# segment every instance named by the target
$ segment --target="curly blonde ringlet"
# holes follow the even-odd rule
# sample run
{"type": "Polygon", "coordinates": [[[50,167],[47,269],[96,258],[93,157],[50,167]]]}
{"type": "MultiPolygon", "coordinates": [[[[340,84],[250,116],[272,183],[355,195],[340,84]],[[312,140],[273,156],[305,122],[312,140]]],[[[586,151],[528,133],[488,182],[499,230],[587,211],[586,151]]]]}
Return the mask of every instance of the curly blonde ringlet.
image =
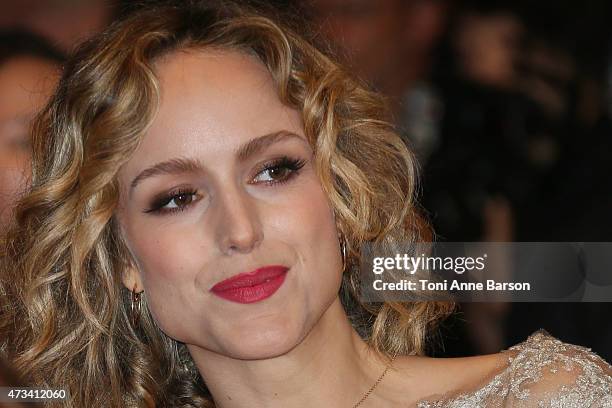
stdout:
{"type": "Polygon", "coordinates": [[[133,327],[129,320],[130,292],[122,286],[122,274],[135,266],[114,217],[119,195],[117,172],[130,158],[157,112],[159,93],[154,62],[173,51],[188,49],[214,49],[242,51],[258,58],[270,71],[282,102],[302,112],[305,133],[315,153],[315,167],[335,212],[339,231],[346,239],[348,257],[341,290],[343,306],[371,347],[387,355],[422,353],[429,328],[452,309],[452,304],[431,302],[366,304],[360,301],[358,262],[361,245],[370,242],[418,241],[426,229],[413,199],[416,179],[413,157],[385,119],[386,111],[380,96],[365,89],[332,60],[271,14],[226,1],[184,1],[140,10],[81,46],[66,68],[57,92],[35,123],[32,186],[17,208],[17,226],[8,233],[5,256],[1,262],[1,291],[5,293],[0,322],[1,347],[24,377],[37,386],[68,389],[72,398],[56,404],[66,407],[167,407],[215,407],[211,397],[184,346],[163,334],[147,311],[145,293],[139,326],[133,327]]]}

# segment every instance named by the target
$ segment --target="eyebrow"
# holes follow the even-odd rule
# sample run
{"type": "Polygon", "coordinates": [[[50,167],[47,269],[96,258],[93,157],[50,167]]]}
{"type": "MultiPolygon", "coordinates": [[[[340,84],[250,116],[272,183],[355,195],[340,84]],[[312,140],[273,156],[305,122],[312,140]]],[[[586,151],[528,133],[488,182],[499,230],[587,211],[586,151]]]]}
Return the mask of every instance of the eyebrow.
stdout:
{"type": "Polygon", "coordinates": [[[250,140],[238,148],[236,155],[239,161],[245,161],[249,158],[261,152],[271,145],[280,141],[291,138],[296,138],[300,140],[304,140],[301,137],[291,132],[284,130],[271,133],[250,140]]]}
{"type": "MultiPolygon", "coordinates": [[[[130,187],[130,192],[134,190],[136,186],[146,179],[156,176],[177,174],[200,171],[204,168],[199,161],[187,158],[175,158],[162,162],[158,163],[140,172],[132,181],[130,187]]],[[[238,160],[242,162],[255,155],[263,151],[271,145],[285,139],[294,138],[305,141],[303,138],[291,132],[282,129],[281,131],[273,132],[250,140],[238,148],[235,153],[238,160]]]]}

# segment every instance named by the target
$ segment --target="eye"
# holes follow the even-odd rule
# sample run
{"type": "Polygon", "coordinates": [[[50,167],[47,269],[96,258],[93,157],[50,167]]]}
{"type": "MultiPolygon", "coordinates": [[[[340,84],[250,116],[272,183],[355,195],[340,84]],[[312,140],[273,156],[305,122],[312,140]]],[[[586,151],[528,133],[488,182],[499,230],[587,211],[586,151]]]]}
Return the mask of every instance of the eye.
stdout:
{"type": "Polygon", "coordinates": [[[175,192],[171,192],[154,200],[149,209],[144,211],[147,213],[162,213],[180,211],[184,210],[199,199],[196,191],[184,191],[180,190],[175,192]]]}
{"type": "Polygon", "coordinates": [[[305,164],[305,160],[296,159],[292,159],[288,157],[283,157],[273,161],[264,165],[262,170],[259,171],[252,181],[255,183],[261,183],[272,184],[285,182],[292,178],[305,164]]]}
{"type": "Polygon", "coordinates": [[[195,197],[194,198],[195,194],[179,194],[172,197],[167,204],[162,207],[163,208],[177,208],[186,206],[190,204],[194,201],[195,197]]]}
{"type": "Polygon", "coordinates": [[[275,167],[268,168],[259,173],[255,180],[260,181],[268,182],[272,182],[284,179],[291,173],[290,169],[286,167],[275,166],[275,167]]]}

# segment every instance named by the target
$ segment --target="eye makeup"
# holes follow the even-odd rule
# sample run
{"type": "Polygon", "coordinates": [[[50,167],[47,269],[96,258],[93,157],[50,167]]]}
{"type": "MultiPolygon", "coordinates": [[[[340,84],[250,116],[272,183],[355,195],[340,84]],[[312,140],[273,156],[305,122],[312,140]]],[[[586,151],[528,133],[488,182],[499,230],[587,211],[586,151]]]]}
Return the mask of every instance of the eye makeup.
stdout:
{"type": "MultiPolygon", "coordinates": [[[[260,184],[271,186],[282,184],[288,182],[297,176],[306,163],[306,160],[285,155],[275,159],[266,162],[259,166],[255,172],[255,176],[250,179],[249,184],[255,185],[260,184]]],[[[201,199],[201,195],[198,194],[198,190],[190,187],[180,187],[158,195],[153,198],[148,206],[143,212],[148,214],[159,215],[168,215],[187,210],[201,199]]]]}
{"type": "Polygon", "coordinates": [[[287,182],[297,175],[307,162],[303,159],[293,158],[286,156],[281,157],[265,163],[256,171],[256,174],[251,183],[252,184],[262,183],[270,185],[275,184],[281,184],[287,182]],[[259,177],[265,174],[267,174],[267,179],[263,179],[259,177]]]}
{"type": "Polygon", "coordinates": [[[154,197],[148,208],[143,212],[148,213],[160,214],[173,213],[179,211],[183,211],[199,200],[197,197],[197,190],[186,187],[182,187],[154,197]]]}

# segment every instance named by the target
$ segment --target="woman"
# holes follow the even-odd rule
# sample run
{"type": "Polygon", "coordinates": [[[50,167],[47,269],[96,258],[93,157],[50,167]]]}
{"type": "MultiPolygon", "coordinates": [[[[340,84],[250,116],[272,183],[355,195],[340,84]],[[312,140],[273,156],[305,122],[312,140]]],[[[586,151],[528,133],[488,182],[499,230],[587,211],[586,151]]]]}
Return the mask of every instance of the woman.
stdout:
{"type": "MultiPolygon", "coordinates": [[[[0,207],[0,256],[2,256],[4,235],[13,219],[13,208],[20,193],[27,189],[28,175],[30,168],[30,146],[29,129],[31,121],[37,112],[41,109],[53,90],[58,78],[59,66],[63,60],[62,55],[42,38],[26,31],[16,30],[0,30],[0,207]]],[[[19,384],[10,368],[0,358],[0,387],[19,384]]],[[[11,407],[19,405],[10,404],[11,407]]]]}
{"type": "Polygon", "coordinates": [[[411,155],[384,120],[381,98],[361,88],[342,69],[286,27],[243,5],[208,2],[187,2],[140,11],[83,46],[68,65],[52,103],[36,124],[32,191],[18,206],[18,228],[11,232],[2,271],[7,300],[2,321],[3,349],[27,380],[38,386],[69,389],[71,398],[55,405],[73,407],[357,407],[454,406],[452,402],[432,402],[466,390],[474,391],[499,375],[476,395],[522,403],[525,396],[516,390],[491,394],[492,388],[526,367],[545,378],[533,385],[529,403],[553,390],[559,398],[567,397],[554,386],[569,385],[583,401],[587,393],[573,386],[576,382],[600,387],[590,394],[600,401],[610,397],[610,366],[594,355],[541,333],[507,353],[463,359],[432,359],[420,356],[433,323],[451,310],[451,304],[430,302],[368,304],[360,303],[357,262],[363,242],[419,241],[424,233],[412,198],[415,180],[411,155]],[[542,370],[523,362],[535,354],[542,370]],[[543,370],[565,363],[556,375],[543,370]],[[508,364],[509,356],[522,364],[508,364]]]}
{"type": "Polygon", "coordinates": [[[12,210],[20,193],[26,189],[30,164],[30,148],[29,129],[31,121],[35,115],[45,104],[57,82],[59,67],[63,60],[62,55],[42,38],[27,32],[16,30],[0,30],[0,202],[0,240],[12,218],[12,210]]]}

